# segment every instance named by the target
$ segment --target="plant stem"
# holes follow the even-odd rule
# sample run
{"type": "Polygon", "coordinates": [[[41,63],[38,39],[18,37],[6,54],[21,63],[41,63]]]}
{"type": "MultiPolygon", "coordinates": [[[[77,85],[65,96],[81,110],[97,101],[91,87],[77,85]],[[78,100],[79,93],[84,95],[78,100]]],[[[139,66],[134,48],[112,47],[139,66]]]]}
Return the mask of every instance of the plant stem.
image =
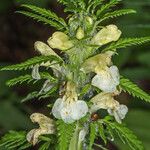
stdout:
{"type": "Polygon", "coordinates": [[[72,138],[70,142],[69,149],[70,150],[82,150],[80,149],[79,149],[78,144],[79,130],[79,122],[77,122],[75,131],[72,138]]]}

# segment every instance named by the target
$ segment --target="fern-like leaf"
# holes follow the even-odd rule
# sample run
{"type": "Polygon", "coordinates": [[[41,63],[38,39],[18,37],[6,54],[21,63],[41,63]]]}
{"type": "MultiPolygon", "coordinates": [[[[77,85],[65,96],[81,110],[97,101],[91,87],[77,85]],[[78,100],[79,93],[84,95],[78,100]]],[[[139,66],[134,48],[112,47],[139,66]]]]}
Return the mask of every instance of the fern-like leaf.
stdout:
{"type": "Polygon", "coordinates": [[[61,61],[58,57],[54,56],[50,55],[52,56],[40,56],[29,59],[26,61],[20,64],[13,65],[4,67],[0,70],[25,70],[32,67],[33,66],[37,64],[41,64],[41,63],[55,60],[56,62],[60,62],[61,61]]]}
{"type": "Polygon", "coordinates": [[[103,19],[100,19],[99,23],[105,20],[112,18],[118,17],[124,15],[135,13],[136,13],[136,11],[132,9],[121,9],[123,10],[112,11],[114,12],[107,13],[101,18],[103,19]]]}
{"type": "Polygon", "coordinates": [[[150,95],[145,92],[141,89],[135,84],[128,79],[122,77],[121,76],[120,85],[123,90],[123,91],[127,92],[132,95],[132,96],[137,97],[148,102],[150,102],[150,95]]]}
{"type": "Polygon", "coordinates": [[[31,147],[31,144],[28,143],[26,139],[26,132],[21,132],[23,131],[19,132],[13,131],[9,131],[9,133],[8,133],[1,138],[0,143],[0,148],[3,147],[7,150],[12,150],[16,149],[19,150],[23,150],[28,148],[31,147]]]}
{"type": "Polygon", "coordinates": [[[102,6],[101,9],[98,10],[96,14],[97,17],[99,18],[101,14],[106,12],[107,11],[112,7],[116,6],[121,0],[111,0],[110,2],[102,6]]]}
{"type": "Polygon", "coordinates": [[[90,131],[89,144],[88,150],[92,150],[92,147],[94,143],[95,139],[97,135],[97,124],[95,123],[91,123],[90,126],[90,131]]]}
{"type": "Polygon", "coordinates": [[[117,133],[118,135],[122,140],[124,142],[128,144],[132,150],[144,150],[144,148],[142,142],[138,140],[138,138],[134,135],[132,131],[128,129],[125,125],[116,123],[117,122],[112,122],[104,119],[104,125],[105,123],[107,127],[111,128],[112,131],[117,133]]]}
{"type": "Polygon", "coordinates": [[[75,128],[74,124],[65,124],[62,120],[58,120],[57,123],[57,127],[58,135],[57,133],[58,137],[58,149],[61,150],[68,150],[68,148],[69,144],[74,132],[75,128]]]}
{"type": "Polygon", "coordinates": [[[25,4],[21,6],[29,9],[32,11],[32,12],[37,14],[50,20],[53,20],[61,24],[65,27],[67,26],[67,25],[63,18],[58,17],[55,13],[49,10],[47,10],[43,8],[38,7],[33,5],[28,5],[25,4]]]}
{"type": "Polygon", "coordinates": [[[64,26],[63,26],[59,23],[55,21],[48,19],[37,14],[31,13],[33,12],[23,11],[17,11],[17,13],[19,13],[29,17],[35,20],[37,20],[37,22],[41,22],[45,24],[49,25],[57,29],[58,30],[63,30],[64,28],[64,26]]]}
{"type": "Polygon", "coordinates": [[[150,42],[150,37],[144,37],[140,38],[125,38],[118,40],[120,41],[114,42],[105,48],[103,51],[107,51],[111,50],[115,51],[115,50],[120,48],[124,48],[135,45],[139,45],[143,44],[147,42],[150,42]]]}

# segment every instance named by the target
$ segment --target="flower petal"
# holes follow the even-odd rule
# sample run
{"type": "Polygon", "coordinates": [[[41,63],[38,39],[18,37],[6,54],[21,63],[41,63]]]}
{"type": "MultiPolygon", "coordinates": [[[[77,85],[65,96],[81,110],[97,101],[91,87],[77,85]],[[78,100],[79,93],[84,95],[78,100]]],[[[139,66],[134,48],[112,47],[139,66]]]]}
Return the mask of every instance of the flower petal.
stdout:
{"type": "Polygon", "coordinates": [[[111,76],[114,82],[114,84],[119,85],[120,81],[120,77],[118,68],[116,66],[112,66],[109,68],[111,76]]]}
{"type": "Polygon", "coordinates": [[[73,119],[78,120],[86,115],[88,111],[88,107],[85,101],[79,100],[77,101],[76,101],[74,105],[72,107],[72,114],[71,115],[73,119]]]}
{"type": "Polygon", "coordinates": [[[97,73],[99,73],[95,76],[94,77],[92,80],[92,85],[97,87],[103,91],[106,92],[114,92],[116,90],[116,86],[119,85],[119,78],[120,80],[118,68],[115,66],[113,66],[109,68],[108,67],[105,69],[96,69],[98,70],[97,73]]]}
{"type": "Polygon", "coordinates": [[[109,25],[99,31],[93,38],[92,40],[92,44],[100,45],[100,46],[111,42],[113,41],[117,41],[121,35],[121,31],[119,30],[118,29],[116,25],[109,25]]]}
{"type": "Polygon", "coordinates": [[[66,50],[72,47],[73,45],[71,41],[69,41],[69,38],[65,33],[61,32],[56,32],[52,35],[53,36],[49,38],[48,41],[47,41],[51,48],[54,48],[62,50],[66,50]]]}
{"type": "Polygon", "coordinates": [[[70,107],[68,106],[69,107],[64,107],[61,111],[61,116],[62,120],[66,123],[73,123],[75,121],[72,117],[71,115],[72,113],[71,114],[72,111],[70,107]]]}
{"type": "Polygon", "coordinates": [[[92,85],[97,87],[103,91],[106,92],[114,92],[116,89],[116,85],[113,84],[111,78],[112,77],[105,75],[107,76],[101,75],[97,75],[93,77],[95,78],[92,79],[92,85]]]}
{"type": "Polygon", "coordinates": [[[54,118],[61,119],[61,113],[60,115],[61,111],[61,110],[63,106],[63,100],[60,98],[58,98],[55,102],[52,109],[52,114],[56,117],[54,118]]]}
{"type": "Polygon", "coordinates": [[[126,105],[120,105],[118,109],[117,110],[118,113],[121,119],[124,119],[128,111],[128,109],[126,105]]]}
{"type": "Polygon", "coordinates": [[[37,80],[41,79],[41,77],[39,73],[39,65],[38,64],[34,66],[32,70],[32,78],[37,80]]]}
{"type": "Polygon", "coordinates": [[[41,54],[46,56],[53,55],[59,57],[48,45],[40,41],[36,41],[38,42],[35,42],[34,46],[35,50],[36,50],[41,53],[41,54]]]}

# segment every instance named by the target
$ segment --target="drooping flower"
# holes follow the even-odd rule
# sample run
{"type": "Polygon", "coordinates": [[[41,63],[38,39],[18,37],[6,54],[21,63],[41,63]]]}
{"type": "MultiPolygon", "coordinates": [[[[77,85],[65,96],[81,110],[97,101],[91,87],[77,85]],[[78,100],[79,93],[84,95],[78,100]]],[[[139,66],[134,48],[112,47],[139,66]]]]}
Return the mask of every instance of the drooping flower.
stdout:
{"type": "Polygon", "coordinates": [[[122,103],[120,106],[119,102],[114,99],[111,93],[105,93],[103,92],[99,94],[92,98],[91,101],[93,104],[90,109],[91,114],[92,113],[95,112],[100,109],[106,109],[110,115],[114,116],[117,122],[120,123],[121,123],[121,120],[124,119],[126,114],[127,114],[128,110],[127,106],[126,105],[122,105],[122,103]]]}
{"type": "MultiPolygon", "coordinates": [[[[36,41],[38,42],[35,42],[34,46],[35,50],[39,52],[41,55],[48,56],[52,55],[58,57],[60,59],[61,59],[59,55],[54,52],[48,45],[40,41],[36,41]]],[[[58,68],[56,69],[60,70],[60,66],[57,64],[55,64],[55,61],[49,62],[50,61],[43,63],[35,65],[34,67],[33,65],[32,74],[33,79],[39,80],[40,78],[41,80],[41,77],[39,73],[39,67],[42,66],[51,66],[51,68],[58,68]]]]}
{"type": "Polygon", "coordinates": [[[47,134],[54,134],[55,132],[55,128],[54,121],[46,116],[40,113],[33,113],[30,117],[30,118],[33,123],[37,123],[39,124],[39,128],[37,129],[33,129],[28,133],[26,137],[28,141],[34,145],[37,144],[39,137],[39,136],[47,134]]]}
{"type": "Polygon", "coordinates": [[[109,25],[107,26],[102,29],[95,35],[91,41],[91,43],[97,45],[101,46],[111,42],[116,41],[120,38],[121,34],[121,32],[117,27],[116,25],[109,25]]]}
{"type": "Polygon", "coordinates": [[[67,50],[73,47],[73,45],[72,41],[69,40],[69,38],[65,33],[61,32],[56,32],[52,35],[53,36],[49,38],[48,41],[47,41],[51,48],[54,48],[65,51],[66,50],[67,50]]]}
{"type": "Polygon", "coordinates": [[[62,120],[67,123],[73,123],[75,121],[80,119],[85,116],[88,111],[88,107],[86,103],[82,100],[78,100],[78,97],[76,92],[75,85],[73,83],[69,82],[67,84],[65,96],[64,94],[63,98],[58,98],[54,104],[52,110],[53,115],[57,118],[62,120]]]}

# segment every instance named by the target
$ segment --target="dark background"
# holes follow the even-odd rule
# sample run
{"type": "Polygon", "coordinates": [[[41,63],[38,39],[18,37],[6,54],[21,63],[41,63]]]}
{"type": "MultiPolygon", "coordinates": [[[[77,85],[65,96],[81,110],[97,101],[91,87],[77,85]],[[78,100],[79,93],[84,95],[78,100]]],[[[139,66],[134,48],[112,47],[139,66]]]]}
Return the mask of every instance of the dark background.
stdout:
{"type": "MultiPolygon", "coordinates": [[[[23,3],[34,4],[41,7],[49,8],[54,11],[61,16],[63,17],[67,16],[63,12],[62,6],[58,5],[55,0],[0,0],[0,65],[13,64],[18,63],[32,57],[36,55],[36,53],[34,50],[33,45],[35,41],[40,40],[45,42],[51,35],[54,31],[54,29],[48,26],[37,23],[31,19],[14,12],[20,9],[19,5],[23,3]]],[[[29,91],[31,92],[34,88],[38,88],[38,84],[34,87],[31,85],[27,86],[27,85],[16,86],[12,88],[6,87],[5,81],[19,75],[21,73],[15,72],[0,72],[0,135],[2,135],[9,130],[24,130],[28,131],[32,128],[32,124],[29,119],[29,115],[34,112],[41,112],[48,113],[48,109],[43,109],[44,105],[46,107],[48,100],[44,101],[35,100],[22,104],[20,103],[21,99],[27,95],[29,91]]],[[[121,74],[129,78],[138,84],[142,88],[146,91],[150,93],[150,45],[148,44],[143,46],[138,46],[126,49],[122,49],[118,51],[120,55],[114,58],[115,64],[119,66],[121,74]]],[[[125,17],[121,17],[120,19],[113,19],[111,23],[116,23],[123,33],[124,34],[121,36],[132,37],[150,36],[150,0],[124,0],[120,6],[117,7],[124,8],[131,8],[136,10],[138,14],[129,15],[125,17]]],[[[129,112],[125,121],[131,130],[132,129],[143,142],[147,150],[149,150],[150,144],[150,104],[144,102],[134,98],[128,95],[123,93],[119,98],[120,102],[127,104],[129,108],[129,112]]],[[[121,144],[119,140],[116,141],[119,145],[119,150],[129,150],[121,144]]]]}

